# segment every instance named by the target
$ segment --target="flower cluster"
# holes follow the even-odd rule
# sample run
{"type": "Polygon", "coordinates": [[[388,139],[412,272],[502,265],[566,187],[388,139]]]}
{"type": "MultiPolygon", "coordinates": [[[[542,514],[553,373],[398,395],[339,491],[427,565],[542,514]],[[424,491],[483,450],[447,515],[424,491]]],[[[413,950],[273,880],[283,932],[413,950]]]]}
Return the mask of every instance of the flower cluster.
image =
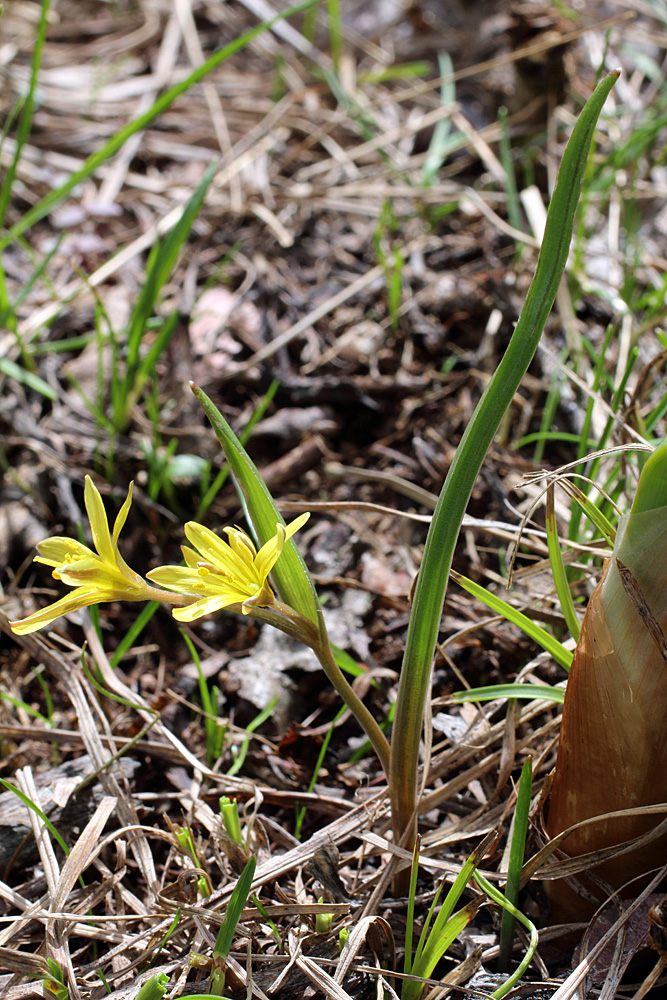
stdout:
{"type": "Polygon", "coordinates": [[[132,485],[110,532],[101,496],[90,477],[86,476],[84,498],[95,550],[72,538],[55,536],[38,543],[36,561],[53,567],[53,578],[75,588],[72,593],[25,618],[10,623],[16,634],[27,634],[49,624],[58,617],[91,605],[118,600],[131,601],[155,600],[181,606],[173,608],[173,616],[180,621],[190,622],[224,608],[233,607],[247,615],[257,608],[271,607],[275,602],[275,596],[268,581],[268,576],[282,552],[286,541],[308,521],[309,514],[302,514],[288,526],[276,524],[276,534],[257,551],[250,537],[238,527],[226,528],[228,543],[208,528],[194,522],[185,524],[186,537],[193,547],[182,546],[186,566],[161,566],[148,573],[147,578],[167,590],[152,587],[126,564],[118,549],[118,538],[127,518],[132,499],[132,485]]]}
{"type": "Polygon", "coordinates": [[[180,594],[197,596],[197,600],[188,606],[173,610],[173,617],[180,621],[187,622],[240,603],[242,613],[248,615],[255,607],[270,607],[276,599],[268,581],[268,576],[282,552],[285,542],[306,523],[310,515],[305,512],[287,526],[276,524],[276,534],[257,551],[250,537],[238,527],[224,529],[229,541],[225,541],[209,529],[195,522],[185,524],[185,535],[194,548],[182,546],[186,567],[161,566],[146,574],[151,581],[180,594]]]}

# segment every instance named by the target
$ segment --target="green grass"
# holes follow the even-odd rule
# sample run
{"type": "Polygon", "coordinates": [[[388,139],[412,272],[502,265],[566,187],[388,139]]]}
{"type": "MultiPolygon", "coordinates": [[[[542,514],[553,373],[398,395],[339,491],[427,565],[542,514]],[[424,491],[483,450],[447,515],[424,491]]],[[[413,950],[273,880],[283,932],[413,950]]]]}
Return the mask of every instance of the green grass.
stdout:
{"type": "MultiPolygon", "coordinates": [[[[524,858],[531,799],[532,779],[532,759],[528,758],[524,763],[519,781],[516,804],[510,835],[509,861],[504,896],[512,906],[517,907],[524,858]]],[[[510,968],[516,916],[508,909],[503,909],[501,921],[499,968],[501,972],[508,972],[510,968]]]]}
{"type": "Polygon", "coordinates": [[[415,902],[420,840],[416,839],[409,881],[404,968],[404,974],[418,978],[404,980],[401,989],[401,1000],[418,1000],[423,988],[418,979],[427,979],[431,976],[437,964],[453,942],[478,911],[481,901],[479,896],[455,911],[470,879],[493,839],[493,835],[487,835],[464,863],[438,910],[438,903],[444,882],[439,886],[425,920],[413,955],[412,948],[412,930],[415,919],[415,902]]]}
{"type": "MultiPolygon", "coordinates": [[[[173,334],[178,318],[176,310],[163,318],[160,313],[163,290],[186,247],[191,228],[201,211],[206,194],[217,168],[215,162],[210,165],[200,183],[169,230],[154,243],[147,260],[144,279],[126,330],[114,330],[98,298],[95,327],[98,346],[98,377],[96,397],[91,398],[72,380],[84,403],[96,420],[100,443],[100,464],[107,479],[113,479],[118,435],[127,431],[134,409],[145,390],[157,382],[157,367],[173,334]],[[111,350],[110,385],[105,385],[103,358],[105,350],[111,350]]],[[[27,343],[19,335],[16,318],[18,308],[40,279],[48,283],[47,269],[59,243],[39,261],[23,236],[114,156],[131,139],[166,112],[180,98],[233,55],[243,50],[252,40],[284,18],[312,7],[318,0],[306,0],[261,23],[216,52],[180,82],[168,89],[144,112],[115,133],[74,172],[29,209],[0,236],[0,252],[17,242],[34,260],[33,269],[19,293],[10,302],[5,272],[0,262],[0,323],[15,333],[20,359],[0,358],[0,373],[56,402],[59,394],[35,372],[35,356],[46,351],[70,351],[86,339],[66,337],[60,342],[34,343],[34,337],[27,343]]],[[[2,136],[17,121],[14,155],[0,186],[0,232],[4,224],[14,190],[18,167],[31,130],[49,12],[49,0],[43,0],[34,48],[28,93],[15,108],[2,136]]],[[[172,468],[156,468],[157,459],[153,457],[152,486],[156,478],[163,483],[172,468]]],[[[215,488],[202,502],[203,509],[215,499],[215,488]]],[[[159,417],[154,414],[155,428],[159,417]]]]}

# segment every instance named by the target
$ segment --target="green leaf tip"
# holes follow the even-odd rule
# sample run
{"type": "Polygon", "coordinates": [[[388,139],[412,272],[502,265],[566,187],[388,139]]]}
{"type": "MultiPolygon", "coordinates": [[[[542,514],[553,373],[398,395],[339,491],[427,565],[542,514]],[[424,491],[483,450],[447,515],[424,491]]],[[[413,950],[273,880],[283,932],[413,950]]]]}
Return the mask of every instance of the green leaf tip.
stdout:
{"type": "Polygon", "coordinates": [[[650,455],[645,464],[640,476],[634,502],[632,506],[631,515],[667,506],[667,440],[650,455]]]}
{"type": "Polygon", "coordinates": [[[136,996],[135,1000],[161,1000],[167,990],[169,984],[170,976],[165,973],[160,973],[154,975],[143,984],[136,996]]]}

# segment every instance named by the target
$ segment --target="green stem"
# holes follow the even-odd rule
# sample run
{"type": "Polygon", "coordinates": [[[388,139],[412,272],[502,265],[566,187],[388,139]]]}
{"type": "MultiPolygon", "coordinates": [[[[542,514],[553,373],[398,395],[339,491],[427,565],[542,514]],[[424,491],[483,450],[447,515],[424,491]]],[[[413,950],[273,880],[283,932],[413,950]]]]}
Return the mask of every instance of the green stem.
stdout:
{"type": "Polygon", "coordinates": [[[139,599],[144,600],[150,600],[169,605],[181,607],[187,606],[193,603],[199,599],[198,597],[173,593],[146,584],[145,594],[139,599]]]}
{"type": "Polygon", "coordinates": [[[336,662],[328,642],[312,647],[328,679],[350,710],[363,729],[377,755],[385,774],[389,779],[390,757],[390,746],[380,727],[346,679],[336,662]]]}
{"type": "Polygon", "coordinates": [[[169,976],[164,973],[159,973],[154,975],[143,984],[136,996],[136,1000],[162,1000],[167,990],[169,983],[169,976]]]}
{"type": "MultiPolygon", "coordinates": [[[[389,744],[380,727],[347,680],[336,662],[325,632],[324,639],[318,626],[286,604],[277,600],[269,607],[252,608],[251,616],[288,634],[313,650],[330,682],[357,720],[368,738],[379,759],[386,776],[389,776],[389,761],[390,755],[389,744]]],[[[234,605],[227,609],[231,611],[241,610],[241,605],[234,605]]]]}

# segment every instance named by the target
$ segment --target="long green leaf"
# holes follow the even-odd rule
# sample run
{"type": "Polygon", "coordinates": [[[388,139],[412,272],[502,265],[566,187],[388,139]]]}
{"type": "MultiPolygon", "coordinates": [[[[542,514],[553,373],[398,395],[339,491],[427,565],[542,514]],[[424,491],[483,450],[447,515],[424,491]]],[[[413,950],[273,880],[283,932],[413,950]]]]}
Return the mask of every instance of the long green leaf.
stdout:
{"type": "Polygon", "coordinates": [[[54,401],[58,398],[57,394],[50,385],[41,378],[33,373],[22,368],[9,358],[2,357],[0,360],[0,372],[27,386],[47,398],[54,401]]]}
{"type": "Polygon", "coordinates": [[[613,548],[615,540],[616,530],[602,512],[590,498],[585,494],[571,481],[563,480],[562,484],[572,498],[578,505],[591,522],[603,535],[613,548]]]}
{"type": "MultiPolygon", "coordinates": [[[[412,953],[412,943],[414,924],[415,900],[417,888],[419,861],[419,855],[422,838],[418,835],[415,840],[410,871],[410,880],[407,901],[407,916],[405,936],[404,974],[411,975],[413,958],[412,953]]],[[[432,916],[432,906],[427,916],[422,935],[432,916]]],[[[438,897],[441,885],[436,892],[434,902],[438,897]]]]}
{"type": "Polygon", "coordinates": [[[414,842],[419,746],[425,702],[429,687],[432,661],[453,554],[462,521],[475,480],[502,418],[533,356],[554,301],[567,259],[574,219],[592,139],[604,103],[619,74],[615,71],[602,80],[583,109],[567,145],[548,212],[545,231],[536,271],[515,330],[504,356],[483,395],[463,436],[439,498],[429,531],[416,587],[399,686],[390,768],[390,784],[396,843],[407,830],[407,848],[414,842]]]}
{"type": "MultiPolygon", "coordinates": [[[[532,758],[529,757],[524,763],[520,777],[513,823],[505,893],[505,897],[513,906],[517,905],[524,858],[532,789],[532,758]]],[[[514,933],[515,919],[512,913],[505,909],[501,917],[499,969],[504,972],[508,971],[511,959],[514,933]]]]}
{"type": "Polygon", "coordinates": [[[517,684],[504,684],[475,688],[456,692],[450,695],[450,700],[455,703],[496,700],[501,699],[520,699],[529,700],[542,699],[563,704],[565,691],[561,689],[548,686],[516,683],[517,684]]]}
{"type": "Polygon", "coordinates": [[[232,894],[226,911],[225,920],[219,930],[213,950],[214,954],[219,954],[225,958],[229,955],[239,919],[244,908],[249,894],[256,867],[256,859],[253,855],[248,860],[232,894]]]}
{"type": "Polygon", "coordinates": [[[496,595],[489,592],[485,588],[466,577],[452,571],[452,577],[458,585],[484,603],[492,610],[500,614],[513,624],[517,625],[526,634],[551,655],[565,670],[570,670],[573,654],[549,633],[530,618],[496,595]]]}
{"type": "Polygon", "coordinates": [[[15,794],[25,806],[32,810],[43,822],[53,838],[55,839],[66,855],[69,856],[70,852],[65,842],[57,830],[47,816],[35,803],[16,786],[8,780],[0,778],[0,784],[4,785],[7,789],[15,794]]]}
{"type": "Polygon", "coordinates": [[[508,912],[527,929],[530,935],[530,942],[526,953],[514,972],[500,987],[491,994],[492,1000],[501,1000],[513,987],[517,983],[532,960],[539,941],[539,934],[534,924],[512,904],[480,873],[476,871],[473,876],[476,882],[490,898],[508,912]]]}
{"type": "Polygon", "coordinates": [[[663,442],[650,456],[646,462],[640,476],[638,485],[630,516],[632,517],[645,511],[649,511],[667,505],[667,442],[663,442]]]}
{"type": "Polygon", "coordinates": [[[546,500],[546,521],[547,542],[552,575],[565,621],[573,638],[577,641],[581,630],[574,606],[560,547],[554,501],[554,484],[552,483],[547,487],[546,500]]]}
{"type": "Polygon", "coordinates": [[[48,22],[50,0],[42,0],[42,9],[33,51],[30,81],[28,93],[22,108],[17,132],[14,156],[5,174],[0,191],[0,229],[4,224],[12,192],[15,176],[24,146],[28,139],[32,124],[35,100],[35,94],[37,86],[48,22]]]}
{"type": "MultiPolygon", "coordinates": [[[[424,957],[418,968],[414,967],[411,974],[422,979],[428,979],[431,975],[437,964],[454,941],[476,915],[481,905],[481,899],[475,899],[466,904],[449,918],[446,923],[440,930],[437,939],[435,929],[431,935],[433,950],[429,955],[424,957]]],[[[401,994],[401,1000],[417,1000],[423,989],[423,984],[412,980],[405,980],[401,994]]]]}
{"type": "MultiPolygon", "coordinates": [[[[410,965],[410,974],[423,979],[430,977],[435,967],[453,941],[475,915],[482,900],[477,899],[470,902],[455,913],[452,913],[475,870],[477,865],[496,836],[495,832],[490,832],[478,845],[467,859],[449,890],[431,929],[430,925],[443,883],[439,887],[424,924],[414,958],[410,965]]],[[[401,995],[402,1000],[417,1000],[423,988],[421,983],[407,979],[403,984],[401,995]]],[[[413,872],[415,866],[413,857],[413,872]]]]}
{"type": "Polygon", "coordinates": [[[229,900],[224,921],[219,930],[213,950],[213,961],[209,985],[209,994],[215,996],[222,996],[225,984],[225,961],[229,955],[238,923],[249,894],[256,867],[256,857],[249,858],[229,900]]]}

